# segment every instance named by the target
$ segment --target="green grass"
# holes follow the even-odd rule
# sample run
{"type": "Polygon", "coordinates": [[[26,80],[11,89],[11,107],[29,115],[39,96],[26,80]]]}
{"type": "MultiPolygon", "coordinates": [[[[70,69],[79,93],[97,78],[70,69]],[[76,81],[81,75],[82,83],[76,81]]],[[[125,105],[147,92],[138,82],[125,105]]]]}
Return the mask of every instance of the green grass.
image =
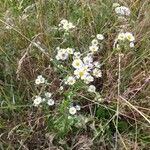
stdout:
{"type": "Polygon", "coordinates": [[[128,0],[124,2],[116,1],[129,7],[131,11],[131,16],[124,22],[119,21],[112,7],[114,0],[65,0],[61,1],[53,0],[36,0],[38,1],[24,0],[20,1],[14,0],[0,0],[0,97],[0,149],[5,150],[27,149],[32,150],[54,149],[75,150],[85,149],[98,150],[103,149],[129,150],[133,149],[148,150],[150,146],[150,87],[149,83],[150,79],[150,10],[150,5],[148,1],[133,0],[132,3],[128,0]],[[98,61],[103,64],[102,68],[103,78],[94,82],[98,90],[104,101],[100,102],[94,100],[94,94],[88,93],[85,84],[79,80],[74,86],[65,87],[63,91],[59,91],[60,84],[60,79],[64,79],[68,75],[73,73],[71,65],[71,61],[62,63],[64,67],[59,66],[61,63],[55,59],[56,53],[55,49],[59,46],[63,48],[72,47],[81,52],[86,51],[90,45],[91,41],[97,33],[102,33],[106,37],[102,43],[103,47],[100,51],[97,56],[98,61]],[[56,103],[52,108],[45,105],[38,107],[33,107],[33,97],[39,93],[40,88],[35,85],[35,79],[40,73],[52,84],[44,89],[53,93],[56,103]],[[122,25],[125,25],[125,31],[129,31],[134,33],[136,40],[134,48],[122,48],[120,51],[113,47],[114,41],[122,25]],[[68,36],[64,36],[62,32],[56,29],[60,21],[64,18],[72,22],[76,27],[68,36]],[[81,107],[80,111],[69,119],[68,108],[72,102],[78,103],[81,107]],[[33,43],[40,41],[40,49],[33,43]],[[11,29],[7,29],[8,24],[11,24],[11,29]],[[117,82],[119,77],[120,85],[117,82]],[[23,19],[26,15],[27,19],[23,19]],[[120,55],[120,63],[118,61],[120,55]]]}

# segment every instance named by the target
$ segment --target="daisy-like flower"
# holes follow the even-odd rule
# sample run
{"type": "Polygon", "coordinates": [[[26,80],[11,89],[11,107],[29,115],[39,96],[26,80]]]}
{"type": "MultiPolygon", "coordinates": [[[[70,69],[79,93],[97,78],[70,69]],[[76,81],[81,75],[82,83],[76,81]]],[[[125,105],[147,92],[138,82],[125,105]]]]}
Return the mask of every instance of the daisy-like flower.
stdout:
{"type": "Polygon", "coordinates": [[[74,53],[74,49],[72,48],[68,48],[66,49],[68,54],[73,54],[74,53]]]}
{"type": "Polygon", "coordinates": [[[53,99],[48,99],[47,103],[49,106],[53,106],[55,103],[53,99]]]}
{"type": "Polygon", "coordinates": [[[65,24],[63,24],[62,28],[67,31],[71,28],[69,28],[69,23],[65,24]]]}
{"type": "Polygon", "coordinates": [[[96,91],[96,87],[94,85],[90,85],[88,88],[88,92],[93,93],[97,92],[96,91]]]}
{"type": "Polygon", "coordinates": [[[130,9],[128,7],[122,6],[118,6],[120,7],[116,7],[115,10],[116,14],[120,15],[129,16],[130,14],[130,9]]]}
{"type": "Polygon", "coordinates": [[[77,69],[81,68],[83,65],[83,63],[81,59],[74,59],[72,63],[72,66],[77,69]]]}
{"type": "Polygon", "coordinates": [[[84,80],[85,83],[88,84],[94,81],[94,78],[90,75],[86,76],[86,78],[84,80]]]}
{"type": "Polygon", "coordinates": [[[74,59],[80,58],[81,54],[80,52],[74,52],[74,59]]]}
{"type": "Polygon", "coordinates": [[[117,39],[121,41],[124,41],[126,38],[125,32],[124,34],[123,32],[118,34],[118,38],[117,39]]]}
{"type": "Polygon", "coordinates": [[[132,48],[135,46],[134,43],[135,42],[131,42],[129,45],[131,49],[132,48]]]}
{"type": "Polygon", "coordinates": [[[73,76],[69,76],[65,82],[65,84],[72,85],[76,82],[76,80],[73,76]]]}
{"type": "Polygon", "coordinates": [[[101,66],[101,64],[97,61],[93,62],[93,63],[96,68],[100,68],[101,66]]]}
{"type": "Polygon", "coordinates": [[[131,42],[132,42],[136,39],[135,38],[132,33],[128,32],[126,32],[125,35],[126,39],[131,42]]]}
{"type": "Polygon", "coordinates": [[[60,86],[59,90],[61,91],[65,88],[63,86],[60,86]]]}
{"type": "Polygon", "coordinates": [[[60,60],[60,59],[59,55],[57,55],[55,56],[56,60],[60,60]]]}
{"type": "Polygon", "coordinates": [[[64,19],[60,21],[60,24],[65,25],[63,24],[68,24],[68,20],[64,19]]]}
{"type": "Polygon", "coordinates": [[[98,40],[104,40],[104,36],[101,34],[97,34],[96,37],[98,40]]]}
{"type": "Polygon", "coordinates": [[[82,108],[78,105],[75,106],[75,107],[77,111],[80,111],[81,109],[82,108]]]}
{"type": "Polygon", "coordinates": [[[77,111],[75,107],[71,107],[69,108],[69,112],[71,115],[75,115],[77,111]]]}
{"type": "Polygon", "coordinates": [[[71,29],[75,28],[75,27],[72,23],[65,19],[61,20],[59,26],[60,26],[60,30],[61,29],[68,31],[71,29]]]}
{"type": "Polygon", "coordinates": [[[98,93],[96,93],[96,95],[94,99],[96,101],[103,102],[104,100],[100,94],[98,93]]]}
{"type": "Polygon", "coordinates": [[[102,73],[100,69],[96,68],[94,69],[93,70],[93,76],[97,78],[102,77],[102,73]]]}
{"type": "Polygon", "coordinates": [[[45,79],[42,75],[38,75],[36,81],[35,79],[35,84],[37,84],[37,85],[45,83],[46,80],[45,79]]]}
{"type": "Polygon", "coordinates": [[[34,106],[37,106],[35,107],[39,106],[42,101],[43,101],[41,97],[40,96],[36,96],[34,100],[34,106]]]}
{"type": "Polygon", "coordinates": [[[84,65],[85,63],[87,65],[92,63],[93,62],[93,58],[89,56],[87,56],[83,58],[84,65]]]}
{"type": "Polygon", "coordinates": [[[56,58],[58,60],[66,60],[67,59],[69,55],[66,50],[67,49],[59,49],[57,53],[56,58]]]}
{"type": "Polygon", "coordinates": [[[93,53],[97,52],[99,48],[98,46],[94,45],[93,45],[89,47],[89,50],[93,53]]]}
{"type": "Polygon", "coordinates": [[[93,39],[91,43],[93,44],[91,45],[96,45],[97,47],[98,43],[98,40],[97,39],[93,39]]]}
{"type": "Polygon", "coordinates": [[[52,95],[53,94],[49,92],[45,92],[45,96],[48,98],[50,98],[52,95]]]}
{"type": "Polygon", "coordinates": [[[72,24],[74,23],[69,22],[68,24],[68,28],[71,29],[75,28],[76,27],[72,24]]]}
{"type": "Polygon", "coordinates": [[[83,81],[89,74],[86,68],[82,67],[83,68],[77,69],[74,71],[74,75],[79,79],[80,77],[83,81]]]}

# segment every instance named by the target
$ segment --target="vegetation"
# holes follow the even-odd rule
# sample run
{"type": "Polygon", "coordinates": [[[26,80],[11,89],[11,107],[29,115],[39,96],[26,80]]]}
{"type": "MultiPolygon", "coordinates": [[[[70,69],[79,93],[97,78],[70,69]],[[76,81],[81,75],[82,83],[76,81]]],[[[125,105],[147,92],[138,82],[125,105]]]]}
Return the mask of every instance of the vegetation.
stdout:
{"type": "Polygon", "coordinates": [[[20,0],[0,0],[0,104],[0,150],[44,150],[48,149],[53,150],[121,150],[148,150],[150,146],[150,60],[150,4],[148,0],[127,0],[123,1],[103,0],[20,0]]]}

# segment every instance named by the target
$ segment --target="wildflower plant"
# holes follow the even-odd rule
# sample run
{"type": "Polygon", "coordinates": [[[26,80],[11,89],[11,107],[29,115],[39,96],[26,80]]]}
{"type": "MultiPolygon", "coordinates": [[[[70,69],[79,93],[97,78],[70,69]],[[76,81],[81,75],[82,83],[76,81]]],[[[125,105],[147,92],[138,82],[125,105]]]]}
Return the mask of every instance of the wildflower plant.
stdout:
{"type": "MultiPolygon", "coordinates": [[[[91,41],[87,46],[87,50],[81,51],[74,47],[65,47],[65,46],[67,42],[65,39],[64,43],[59,46],[55,48],[55,54],[56,52],[55,58],[51,58],[51,63],[56,67],[56,71],[59,75],[63,72],[63,76],[60,76],[60,79],[61,83],[59,89],[53,93],[46,91],[46,87],[51,85],[42,75],[38,75],[35,81],[35,86],[39,87],[39,90],[38,95],[33,96],[33,102],[34,106],[39,107],[39,106],[44,108],[45,104],[50,107],[51,107],[55,104],[55,107],[59,110],[61,115],[62,115],[64,120],[68,120],[71,124],[77,122],[78,115],[82,109],[82,106],[79,105],[81,102],[74,99],[77,93],[83,90],[85,90],[95,97],[96,102],[98,99],[97,97],[98,93],[96,88],[93,84],[95,79],[99,78],[103,78],[102,77],[101,63],[97,60],[94,60],[94,55],[97,55],[100,51],[100,46],[105,38],[104,38],[103,34],[97,34],[91,41]],[[63,99],[62,98],[62,102],[55,103],[55,99],[53,98],[53,94],[56,95],[56,93],[59,93],[63,99]],[[60,71],[60,67],[61,69],[62,71],[60,71]],[[65,112],[66,114],[63,113],[65,112]]],[[[58,28],[60,31],[64,31],[66,33],[73,32],[76,28],[72,23],[65,19],[64,19],[59,22],[58,28]]],[[[62,126],[62,122],[60,124],[55,126],[55,128],[62,126]]],[[[65,38],[63,32],[61,37],[65,38]]]]}
{"type": "MultiPolygon", "coordinates": [[[[79,47],[73,47],[74,43],[70,44],[69,41],[70,38],[73,38],[74,33],[77,29],[76,25],[70,21],[66,19],[62,19],[57,26],[58,31],[61,45],[56,46],[54,50],[55,56],[50,58],[51,60],[51,64],[54,68],[59,77],[60,82],[58,90],[53,93],[50,91],[46,91],[47,87],[52,85],[40,74],[35,81],[36,86],[40,87],[39,93],[33,97],[34,101],[33,102],[35,107],[44,107],[46,104],[49,108],[55,106],[56,111],[60,113],[52,119],[57,120],[54,126],[55,130],[62,130],[61,134],[65,132],[64,127],[65,126],[64,122],[68,122],[68,126],[67,131],[71,126],[79,123],[79,117],[82,110],[82,103],[78,97],[80,97],[80,92],[82,93],[86,92],[96,103],[103,103],[104,99],[98,88],[94,83],[98,80],[103,78],[103,72],[102,68],[103,62],[100,62],[100,60],[95,59],[95,56],[98,56],[105,45],[104,46],[105,41],[105,37],[103,34],[99,33],[92,37],[90,44],[84,45],[84,49],[79,47]],[[58,102],[53,96],[59,94],[62,100],[58,102]],[[61,118],[61,121],[57,122],[59,119],[55,118],[61,118]]],[[[127,31],[122,28],[116,36],[116,39],[114,39],[114,46],[117,47],[117,50],[123,49],[127,49],[128,47],[133,48],[135,40],[133,33],[127,31]]],[[[128,7],[122,6],[116,4],[112,6],[116,15],[119,19],[121,17],[125,19],[130,16],[130,11],[128,7]]]]}

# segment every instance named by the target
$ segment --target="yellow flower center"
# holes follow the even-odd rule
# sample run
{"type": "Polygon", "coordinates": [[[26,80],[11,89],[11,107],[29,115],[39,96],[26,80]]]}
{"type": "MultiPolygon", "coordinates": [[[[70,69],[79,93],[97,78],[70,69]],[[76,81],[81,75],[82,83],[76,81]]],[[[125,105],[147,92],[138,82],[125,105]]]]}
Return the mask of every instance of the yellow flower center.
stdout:
{"type": "Polygon", "coordinates": [[[84,71],[80,71],[79,74],[81,78],[84,74],[84,71]]]}
{"type": "Polygon", "coordinates": [[[76,66],[80,66],[80,63],[78,62],[76,62],[76,66]]]}

